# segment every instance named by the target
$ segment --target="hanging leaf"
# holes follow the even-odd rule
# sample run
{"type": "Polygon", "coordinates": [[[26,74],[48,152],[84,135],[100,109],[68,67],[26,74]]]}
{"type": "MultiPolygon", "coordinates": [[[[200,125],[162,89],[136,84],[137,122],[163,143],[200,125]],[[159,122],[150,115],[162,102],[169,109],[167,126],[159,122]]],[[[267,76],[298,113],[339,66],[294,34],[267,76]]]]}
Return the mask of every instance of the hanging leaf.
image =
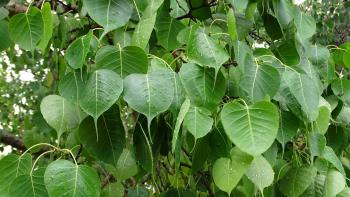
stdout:
{"type": "Polygon", "coordinates": [[[202,107],[206,108],[211,111],[215,109],[221,100],[225,93],[225,79],[219,71],[215,81],[215,71],[212,69],[198,66],[190,63],[185,63],[187,64],[183,64],[179,73],[181,81],[184,87],[188,97],[190,98],[192,104],[198,107],[202,107]]]}
{"type": "Polygon", "coordinates": [[[162,4],[164,0],[150,0],[148,5],[145,11],[144,12],[143,17],[141,18],[134,31],[131,42],[131,45],[137,46],[143,49],[145,49],[148,44],[152,32],[155,25],[156,18],[156,14],[158,9],[162,4]]]}
{"type": "Polygon", "coordinates": [[[314,19],[314,18],[299,10],[298,9],[296,13],[295,11],[294,22],[294,23],[297,29],[297,34],[302,41],[304,41],[308,39],[313,36],[316,32],[316,23],[314,19]]]}
{"type": "Polygon", "coordinates": [[[215,161],[212,172],[213,174],[213,178],[216,186],[220,189],[224,191],[229,195],[238,183],[249,167],[250,163],[253,161],[253,157],[243,152],[236,147],[232,149],[231,148],[230,157],[231,158],[221,158],[215,161]]]}
{"type": "Polygon", "coordinates": [[[227,135],[231,141],[243,151],[248,153],[252,155],[258,155],[264,152],[271,146],[277,135],[279,120],[279,115],[277,109],[275,105],[269,102],[264,101],[258,102],[251,106],[245,105],[247,104],[242,104],[238,101],[233,101],[232,103],[225,104],[221,112],[221,121],[227,135]]]}
{"type": "Polygon", "coordinates": [[[86,8],[88,13],[95,22],[104,27],[104,32],[101,37],[102,37],[109,32],[120,27],[124,26],[129,20],[132,14],[133,10],[132,4],[131,1],[127,0],[102,0],[98,1],[94,0],[84,0],[84,4],[86,8]]]}
{"type": "Polygon", "coordinates": [[[82,68],[84,64],[88,53],[90,49],[90,44],[93,34],[91,30],[88,34],[80,37],[70,44],[66,52],[65,58],[68,64],[74,69],[80,69],[82,68]]]}
{"type": "Polygon", "coordinates": [[[96,67],[100,69],[109,69],[114,71],[120,75],[123,78],[133,73],[147,73],[148,67],[148,61],[147,56],[143,49],[135,46],[129,46],[122,48],[118,44],[118,47],[110,46],[109,45],[102,48],[97,52],[96,57],[96,67]]]}
{"type": "Polygon", "coordinates": [[[196,140],[199,138],[203,137],[209,133],[212,128],[214,122],[212,117],[210,117],[211,115],[210,111],[204,108],[200,108],[193,106],[191,106],[184,119],[184,125],[190,133],[194,136],[196,140]]]}
{"type": "Polygon", "coordinates": [[[323,105],[319,107],[319,111],[318,116],[314,123],[314,129],[319,133],[323,135],[326,133],[329,126],[329,122],[331,117],[331,112],[330,107],[328,107],[323,105]]]}
{"type": "Polygon", "coordinates": [[[56,130],[57,134],[57,139],[59,140],[61,135],[65,132],[70,131],[79,125],[80,122],[85,116],[78,106],[70,102],[64,98],[57,95],[49,95],[44,98],[41,102],[40,109],[43,116],[46,121],[50,126],[56,130]]]}
{"type": "Polygon", "coordinates": [[[131,108],[143,114],[147,117],[149,126],[153,118],[159,114],[167,110],[170,106],[172,102],[174,94],[174,88],[171,80],[172,76],[172,72],[168,70],[157,70],[147,74],[132,74],[128,76],[124,80],[124,98],[131,108]]]}
{"type": "Polygon", "coordinates": [[[43,21],[41,13],[39,9],[35,7],[30,7],[28,12],[24,13],[17,14],[10,19],[9,26],[9,31],[11,39],[22,48],[29,51],[33,51],[36,47],[39,42],[42,38],[43,33],[44,29],[43,25],[43,21]]]}
{"type": "Polygon", "coordinates": [[[235,15],[233,9],[229,9],[229,11],[227,13],[227,26],[230,37],[232,41],[236,40],[237,36],[236,24],[236,20],[235,15]]]}
{"type": "Polygon", "coordinates": [[[262,156],[257,156],[259,157],[254,158],[253,162],[250,165],[246,173],[246,175],[258,188],[262,193],[264,189],[272,184],[274,179],[274,172],[269,162],[262,156]]]}
{"type": "Polygon", "coordinates": [[[329,50],[326,47],[315,44],[316,45],[311,45],[307,51],[306,51],[308,55],[309,60],[315,65],[319,65],[326,64],[330,56],[329,50]]]}
{"type": "Polygon", "coordinates": [[[122,153],[125,142],[125,136],[123,124],[120,115],[119,111],[118,106],[114,105],[109,110],[102,114],[97,123],[97,129],[98,135],[96,134],[96,130],[93,118],[89,117],[82,121],[79,127],[79,135],[80,141],[85,149],[93,156],[98,159],[102,161],[113,165],[117,165],[119,157],[122,153]],[[98,141],[96,140],[99,135],[98,141]]]}
{"type": "Polygon", "coordinates": [[[32,164],[32,160],[31,155],[27,154],[20,156],[14,154],[10,154],[0,159],[0,164],[0,196],[7,196],[11,193],[9,193],[9,189],[11,186],[16,177],[18,177],[22,175],[29,175],[31,170],[32,164]]]}
{"type": "Polygon", "coordinates": [[[278,132],[277,137],[276,139],[284,146],[287,142],[292,140],[292,139],[297,133],[299,127],[297,123],[298,123],[298,119],[291,113],[287,111],[279,110],[280,112],[280,124],[278,132]]]}
{"type": "Polygon", "coordinates": [[[135,154],[137,161],[141,164],[142,168],[148,172],[153,173],[153,161],[154,163],[153,157],[152,150],[149,139],[146,135],[145,128],[141,123],[138,123],[135,128],[134,134],[133,137],[133,142],[135,146],[135,154]]]}
{"type": "Polygon", "coordinates": [[[69,101],[73,103],[74,103],[78,104],[80,99],[82,90],[84,85],[84,83],[79,75],[79,73],[74,71],[67,74],[60,79],[58,87],[58,92],[59,90],[60,95],[69,101]]]}
{"type": "Polygon", "coordinates": [[[316,168],[312,167],[307,167],[303,167],[293,168],[289,170],[285,176],[284,176],[279,185],[280,190],[285,196],[290,197],[297,197],[301,195],[312,183],[317,173],[317,172],[316,168]]]}
{"type": "Polygon", "coordinates": [[[312,159],[316,156],[321,156],[325,148],[326,144],[326,139],[322,134],[313,132],[308,134],[308,144],[311,156],[311,160],[312,159]]]}
{"type": "Polygon", "coordinates": [[[174,152],[176,147],[176,144],[178,140],[178,137],[181,125],[184,119],[190,108],[190,100],[188,99],[186,99],[181,106],[179,113],[177,117],[175,127],[173,132],[172,143],[172,152],[174,152]]]}
{"type": "MultiPolygon", "coordinates": [[[[118,99],[123,90],[123,82],[119,75],[112,71],[104,69],[100,69],[93,72],[90,76],[83,89],[81,97],[79,103],[82,109],[88,114],[94,118],[95,126],[97,124],[97,120],[99,116],[110,108],[118,99]]],[[[98,140],[99,136],[98,135],[98,131],[96,130],[96,139],[98,140]]]]}
{"type": "Polygon", "coordinates": [[[327,146],[326,146],[323,151],[321,157],[323,158],[329,162],[340,172],[345,176],[346,176],[346,174],[343,166],[341,162],[338,158],[334,151],[331,147],[327,146]]]}
{"type": "Polygon", "coordinates": [[[11,45],[11,41],[8,27],[9,26],[8,21],[4,20],[0,20],[0,33],[1,37],[0,48],[0,52],[6,49],[11,45]]]}
{"type": "Polygon", "coordinates": [[[210,37],[204,32],[204,29],[200,28],[190,34],[190,39],[188,43],[187,50],[188,57],[190,61],[199,65],[207,67],[211,67],[215,69],[215,77],[218,72],[221,66],[229,59],[229,55],[227,53],[224,48],[223,48],[219,45],[210,37]]]}
{"type": "Polygon", "coordinates": [[[164,14],[158,18],[157,19],[156,27],[158,40],[161,46],[163,46],[166,50],[171,51],[179,47],[181,45],[180,44],[177,39],[177,36],[181,30],[185,28],[185,25],[181,23],[181,22],[174,18],[170,17],[170,15],[164,15],[164,14]]]}
{"type": "Polygon", "coordinates": [[[121,182],[113,182],[115,183],[110,183],[102,189],[100,197],[123,197],[124,195],[124,187],[121,182]]]}
{"type": "Polygon", "coordinates": [[[79,197],[87,197],[85,196],[94,197],[99,197],[100,193],[100,180],[98,175],[96,171],[92,168],[88,166],[82,165],[77,165],[67,160],[56,160],[48,165],[44,175],[44,180],[46,188],[50,196],[56,196],[79,197]]]}
{"type": "Polygon", "coordinates": [[[318,88],[313,80],[305,74],[302,74],[295,71],[288,71],[290,70],[286,71],[283,77],[286,82],[289,89],[291,93],[295,98],[300,105],[302,110],[305,114],[307,119],[311,121],[313,121],[317,118],[320,95],[318,88]]]}
{"type": "Polygon", "coordinates": [[[331,170],[328,170],[327,177],[325,181],[324,188],[324,197],[332,197],[336,196],[345,188],[346,184],[346,182],[344,176],[339,172],[333,169],[329,169],[331,170]]]}
{"type": "Polygon", "coordinates": [[[15,178],[10,187],[10,197],[15,197],[22,196],[25,194],[26,197],[44,197],[48,196],[47,190],[46,190],[44,182],[44,178],[45,168],[39,168],[32,173],[28,175],[22,175],[15,178]]]}
{"type": "Polygon", "coordinates": [[[41,11],[43,23],[43,35],[39,44],[38,47],[41,51],[45,51],[46,48],[52,36],[53,32],[53,18],[51,12],[51,7],[50,3],[47,2],[43,4],[42,11],[41,11]]]}
{"type": "Polygon", "coordinates": [[[134,153],[131,151],[127,149],[123,149],[123,151],[118,160],[116,167],[116,176],[118,179],[119,180],[125,180],[137,174],[138,172],[138,166],[136,162],[134,153]]]}
{"type": "Polygon", "coordinates": [[[277,69],[269,65],[264,64],[260,66],[257,62],[251,61],[247,58],[248,62],[246,60],[246,65],[244,65],[244,72],[240,79],[239,85],[239,89],[240,93],[244,99],[252,102],[253,103],[264,99],[267,95],[272,98],[277,92],[279,88],[280,84],[280,77],[279,73],[277,69]]]}

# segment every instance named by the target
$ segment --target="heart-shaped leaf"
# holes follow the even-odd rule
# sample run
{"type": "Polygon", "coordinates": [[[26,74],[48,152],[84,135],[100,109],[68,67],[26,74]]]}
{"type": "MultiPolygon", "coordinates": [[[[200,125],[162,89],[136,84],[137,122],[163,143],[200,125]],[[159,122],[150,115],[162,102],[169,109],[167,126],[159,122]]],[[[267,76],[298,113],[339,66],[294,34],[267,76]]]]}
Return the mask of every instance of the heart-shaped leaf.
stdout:
{"type": "Polygon", "coordinates": [[[195,138],[196,139],[203,137],[209,133],[212,128],[214,122],[212,117],[210,117],[211,115],[210,111],[204,108],[200,108],[198,107],[192,106],[186,114],[185,118],[184,119],[184,125],[187,129],[195,138]]]}
{"type": "Polygon", "coordinates": [[[100,69],[109,69],[114,71],[119,74],[123,79],[128,75],[134,73],[147,73],[148,67],[148,61],[147,56],[143,49],[135,46],[129,46],[122,48],[118,45],[119,47],[110,46],[106,46],[102,48],[97,52],[96,57],[96,67],[100,69]]]}
{"type": "Polygon", "coordinates": [[[194,63],[198,64],[202,66],[210,67],[214,68],[216,72],[217,74],[222,64],[226,62],[229,58],[229,56],[225,50],[224,48],[219,45],[210,37],[203,31],[205,30],[200,28],[196,30],[197,31],[191,33],[189,42],[187,48],[188,58],[194,63]]]}
{"type": "Polygon", "coordinates": [[[84,4],[86,8],[88,13],[95,22],[104,27],[104,32],[102,36],[111,31],[125,25],[129,20],[131,16],[133,11],[132,2],[127,0],[128,1],[122,0],[98,0],[100,1],[92,0],[84,0],[84,4]]]}
{"type": "Polygon", "coordinates": [[[96,131],[93,118],[89,117],[83,120],[79,127],[79,137],[81,142],[86,150],[93,156],[98,159],[102,161],[113,165],[117,165],[119,156],[122,152],[125,142],[125,136],[123,124],[121,119],[119,110],[117,105],[113,105],[109,110],[102,114],[97,123],[98,128],[97,130],[99,138],[97,139],[96,131]]]}
{"type": "MultiPolygon", "coordinates": [[[[81,97],[79,103],[82,109],[88,114],[93,117],[96,125],[97,125],[97,121],[98,117],[103,113],[109,109],[118,99],[123,90],[123,81],[119,75],[112,71],[104,69],[100,69],[93,72],[90,76],[83,89],[81,97]]],[[[96,136],[98,140],[98,133],[96,129],[96,136]]],[[[95,127],[97,130],[97,126],[95,127]]]]}
{"type": "Polygon", "coordinates": [[[254,158],[253,162],[250,165],[246,173],[246,176],[258,187],[261,192],[263,192],[263,189],[269,186],[273,183],[274,177],[274,172],[269,162],[262,156],[257,156],[259,157],[254,158]]]}
{"type": "Polygon", "coordinates": [[[69,65],[74,69],[81,69],[85,62],[85,60],[90,49],[90,43],[93,35],[91,30],[88,34],[80,37],[70,44],[66,52],[65,58],[69,65]]]}
{"type": "Polygon", "coordinates": [[[297,29],[297,34],[302,41],[303,41],[313,36],[316,32],[316,24],[315,19],[311,16],[299,10],[295,9],[296,10],[294,18],[294,23],[297,29]]]}
{"type": "Polygon", "coordinates": [[[251,106],[248,106],[246,103],[242,104],[238,101],[234,101],[225,105],[224,106],[221,113],[221,120],[226,133],[230,140],[236,145],[243,151],[248,153],[252,155],[258,155],[264,152],[271,146],[277,135],[279,124],[279,114],[275,105],[269,102],[264,101],[258,102],[251,106]]]}
{"type": "Polygon", "coordinates": [[[59,90],[60,95],[69,101],[73,103],[79,104],[79,98],[80,100],[82,90],[84,86],[84,83],[78,73],[79,72],[72,72],[68,73],[60,79],[58,87],[58,92],[59,90]]]}
{"type": "Polygon", "coordinates": [[[60,139],[60,136],[65,132],[70,131],[74,128],[78,126],[80,122],[86,115],[80,110],[79,106],[75,105],[64,98],[57,95],[49,95],[42,100],[40,107],[41,112],[44,118],[49,125],[56,130],[58,139],[60,139]]]}
{"type": "Polygon", "coordinates": [[[224,191],[229,195],[238,183],[249,167],[250,163],[253,161],[253,157],[243,152],[236,147],[232,149],[231,148],[230,157],[231,158],[220,158],[216,160],[213,166],[213,178],[215,183],[218,188],[224,191]]]}
{"type": "Polygon", "coordinates": [[[172,80],[173,73],[169,70],[161,69],[163,70],[156,70],[150,73],[146,74],[132,74],[128,76],[124,79],[124,98],[131,108],[143,114],[147,117],[149,126],[153,118],[159,114],[167,110],[170,106],[172,102],[174,95],[174,88],[172,80]]]}
{"type": "Polygon", "coordinates": [[[332,90],[337,97],[341,99],[341,100],[349,105],[350,105],[350,80],[344,79],[336,79],[331,85],[332,90]]]}
{"type": "Polygon", "coordinates": [[[34,6],[30,7],[28,12],[24,13],[21,13],[14,16],[10,19],[9,26],[9,32],[12,39],[12,40],[22,48],[26,50],[33,51],[36,47],[39,42],[42,38],[44,28],[43,25],[43,19],[40,10],[34,6]]]}
{"type": "Polygon", "coordinates": [[[99,197],[100,193],[100,180],[98,175],[96,171],[92,168],[88,166],[82,165],[77,165],[67,160],[56,160],[48,165],[44,175],[44,180],[46,188],[50,196],[56,196],[79,197],[87,197],[85,196],[94,197],[99,197]]]}
{"type": "Polygon", "coordinates": [[[244,99],[253,102],[253,103],[264,99],[268,94],[272,98],[278,90],[280,85],[280,77],[279,73],[277,69],[271,66],[265,64],[261,65],[254,61],[248,63],[246,60],[246,65],[244,65],[244,72],[240,79],[239,88],[241,94],[244,99]]]}
{"type": "Polygon", "coordinates": [[[202,67],[191,63],[183,64],[179,73],[181,81],[184,87],[188,97],[190,98],[192,104],[198,107],[203,107],[208,109],[211,111],[217,107],[217,105],[221,100],[225,93],[225,89],[226,85],[225,79],[219,71],[215,81],[215,73],[214,69],[202,67]]]}
{"type": "Polygon", "coordinates": [[[279,110],[280,112],[280,124],[277,136],[277,140],[284,146],[288,141],[292,140],[292,139],[297,133],[299,126],[297,123],[299,121],[292,113],[287,111],[279,110]]]}

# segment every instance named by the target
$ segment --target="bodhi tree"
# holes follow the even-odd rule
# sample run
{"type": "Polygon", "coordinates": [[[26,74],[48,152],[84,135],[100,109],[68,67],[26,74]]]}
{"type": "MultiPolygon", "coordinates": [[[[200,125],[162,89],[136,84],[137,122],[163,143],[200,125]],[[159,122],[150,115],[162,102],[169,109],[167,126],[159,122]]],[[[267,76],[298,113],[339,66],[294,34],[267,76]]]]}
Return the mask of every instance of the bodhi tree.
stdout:
{"type": "MultiPolygon", "coordinates": [[[[0,197],[49,197],[182,196],[285,196],[290,197],[307,196],[350,196],[349,182],[350,164],[349,144],[350,130],[350,43],[345,32],[339,39],[334,33],[329,39],[324,39],[322,20],[330,13],[315,18],[306,11],[321,9],[318,3],[297,5],[289,0],[48,0],[29,1],[18,0],[0,0],[0,115],[1,147],[9,144],[13,152],[0,158],[0,197]],[[22,80],[30,74],[31,80],[22,80]]],[[[338,1],[338,7],[349,11],[349,1],[338,1]]]]}

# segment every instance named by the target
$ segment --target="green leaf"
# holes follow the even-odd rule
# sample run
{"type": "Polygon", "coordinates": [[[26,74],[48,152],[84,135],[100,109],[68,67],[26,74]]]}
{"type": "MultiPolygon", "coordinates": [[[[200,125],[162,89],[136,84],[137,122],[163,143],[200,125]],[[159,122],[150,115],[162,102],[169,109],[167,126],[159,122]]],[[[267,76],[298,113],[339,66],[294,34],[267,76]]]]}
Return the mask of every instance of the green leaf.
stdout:
{"type": "Polygon", "coordinates": [[[345,190],[343,190],[339,193],[338,193],[337,197],[346,197],[350,196],[350,188],[346,186],[344,189],[345,190]]]}
{"type": "Polygon", "coordinates": [[[153,157],[152,150],[149,139],[146,135],[143,125],[142,126],[140,122],[136,124],[136,126],[133,137],[133,142],[135,150],[135,154],[137,161],[141,164],[142,168],[148,172],[153,173],[153,161],[154,163],[153,157]]]}
{"type": "Polygon", "coordinates": [[[97,140],[96,130],[93,118],[89,117],[84,120],[79,127],[79,135],[80,141],[85,149],[93,156],[99,160],[113,165],[117,165],[119,157],[122,153],[125,142],[125,136],[123,124],[121,119],[119,110],[117,105],[113,105],[109,110],[102,114],[97,123],[98,141],[97,140]]]}
{"type": "Polygon", "coordinates": [[[53,18],[51,12],[51,8],[50,3],[47,2],[43,4],[42,11],[41,11],[43,23],[43,35],[39,44],[38,47],[41,51],[45,51],[46,48],[52,36],[53,32],[53,18]]]}
{"type": "Polygon", "coordinates": [[[36,170],[31,174],[27,175],[22,175],[15,178],[10,187],[10,197],[15,197],[22,196],[25,194],[26,197],[47,197],[48,195],[46,188],[45,189],[44,178],[45,168],[40,168],[36,170]]]}
{"type": "Polygon", "coordinates": [[[199,138],[203,137],[209,133],[212,128],[214,122],[210,112],[206,109],[193,106],[192,105],[186,114],[186,115],[184,119],[184,125],[190,133],[194,136],[196,141],[199,138]]]}
{"type": "MultiPolygon", "coordinates": [[[[90,76],[84,87],[79,103],[82,109],[88,114],[93,117],[96,125],[97,125],[97,120],[99,116],[110,108],[118,99],[123,90],[123,81],[118,74],[110,70],[102,69],[98,70],[95,70],[90,76]]],[[[96,129],[97,141],[99,136],[96,129]]]]}
{"type": "Polygon", "coordinates": [[[181,45],[177,39],[177,36],[180,31],[185,28],[185,25],[183,24],[178,20],[169,16],[170,15],[163,15],[158,18],[157,19],[156,27],[157,33],[157,37],[160,44],[162,46],[168,51],[171,51],[177,48],[181,45]]]}
{"type": "Polygon", "coordinates": [[[118,160],[116,167],[116,178],[119,180],[125,180],[137,174],[138,172],[138,166],[135,159],[135,155],[134,155],[133,151],[127,149],[123,149],[123,151],[118,160]]]}
{"type": "Polygon", "coordinates": [[[319,111],[318,116],[314,123],[314,130],[315,128],[317,132],[322,134],[323,136],[326,133],[329,126],[329,122],[331,117],[331,114],[330,107],[324,106],[324,105],[319,107],[319,111]]]}
{"type": "Polygon", "coordinates": [[[277,136],[277,140],[284,146],[287,142],[292,140],[293,138],[297,133],[299,126],[299,121],[292,113],[287,111],[279,110],[280,112],[280,124],[277,136]]]}
{"type": "Polygon", "coordinates": [[[60,139],[60,136],[65,132],[70,131],[74,128],[78,126],[80,122],[84,117],[85,115],[83,114],[78,106],[70,102],[64,98],[57,95],[49,95],[44,98],[41,102],[40,109],[43,116],[46,121],[50,126],[56,130],[57,134],[57,139],[60,139]]]}
{"type": "Polygon", "coordinates": [[[326,137],[319,133],[311,132],[313,133],[309,133],[308,138],[308,144],[312,160],[315,156],[321,156],[326,146],[326,137]]]}
{"type": "Polygon", "coordinates": [[[293,20],[294,10],[294,5],[291,3],[293,2],[282,0],[273,0],[273,6],[276,18],[281,26],[285,27],[293,20]]]}
{"type": "Polygon", "coordinates": [[[79,74],[80,73],[72,71],[74,72],[71,72],[62,77],[59,81],[58,90],[61,96],[73,103],[74,103],[78,104],[80,99],[82,90],[84,85],[84,83],[79,75],[79,74]]]}
{"type": "Polygon", "coordinates": [[[229,58],[229,56],[225,49],[219,45],[210,37],[204,32],[204,29],[200,28],[195,31],[191,33],[187,48],[187,55],[191,62],[207,67],[211,67],[215,69],[215,75],[219,70],[222,64],[226,62],[229,58]]]}
{"type": "Polygon", "coordinates": [[[269,162],[262,156],[257,156],[259,157],[254,158],[253,162],[250,165],[246,173],[246,175],[258,188],[262,193],[264,189],[272,184],[274,179],[274,172],[269,162]]]}
{"type": "Polygon", "coordinates": [[[189,10],[188,4],[186,0],[177,0],[173,1],[175,0],[171,1],[170,2],[170,9],[171,9],[170,13],[171,17],[176,18],[186,14],[190,11],[189,10]]]}
{"type": "Polygon", "coordinates": [[[239,149],[236,147],[232,149],[231,148],[230,157],[231,158],[219,158],[219,159],[215,161],[212,172],[215,185],[221,190],[225,191],[229,196],[232,190],[233,190],[247,170],[248,170],[250,164],[253,160],[253,157],[243,152],[239,149]]]}
{"type": "Polygon", "coordinates": [[[297,9],[295,9],[294,23],[297,29],[297,34],[302,41],[304,41],[308,39],[313,36],[316,32],[316,23],[313,17],[297,9]]]}
{"type": "Polygon", "coordinates": [[[315,44],[314,45],[310,45],[308,49],[306,51],[308,55],[309,60],[315,65],[319,65],[326,64],[330,56],[329,50],[326,47],[315,44]]]}
{"type": "Polygon", "coordinates": [[[253,62],[246,62],[246,65],[244,65],[244,70],[243,74],[240,79],[239,85],[239,89],[240,93],[244,99],[253,103],[264,99],[267,95],[271,98],[276,94],[279,88],[281,79],[279,73],[277,69],[269,65],[264,64],[260,66],[257,62],[251,61],[253,62]]]}
{"type": "Polygon", "coordinates": [[[312,167],[299,167],[297,168],[293,168],[288,171],[281,181],[279,185],[280,190],[285,196],[290,197],[297,197],[301,195],[312,183],[317,173],[317,172],[316,168],[312,167]]]}
{"type": "Polygon", "coordinates": [[[155,25],[157,13],[158,8],[161,6],[164,0],[150,0],[148,5],[145,11],[144,12],[143,16],[137,25],[134,31],[131,42],[131,45],[137,46],[143,49],[147,47],[152,32],[155,25]]]}
{"type": "Polygon", "coordinates": [[[331,147],[327,146],[326,146],[323,151],[322,155],[320,156],[329,162],[340,172],[345,176],[346,176],[346,174],[343,166],[341,162],[331,147]]]}
{"type": "Polygon", "coordinates": [[[100,193],[100,180],[96,170],[88,166],[82,165],[77,165],[67,160],[56,160],[48,165],[44,175],[44,180],[46,188],[50,196],[55,196],[78,197],[87,197],[85,196],[94,197],[99,197],[100,193]]]}
{"type": "Polygon", "coordinates": [[[91,30],[88,34],[80,37],[71,43],[67,49],[66,53],[65,58],[68,64],[74,69],[81,69],[83,66],[85,62],[85,60],[90,49],[90,43],[93,35],[91,30]]]}
{"type": "Polygon", "coordinates": [[[350,105],[350,80],[344,79],[336,79],[331,85],[332,90],[334,94],[344,102],[350,105]]]}
{"type": "Polygon", "coordinates": [[[300,57],[298,52],[296,48],[296,44],[294,39],[289,39],[276,44],[278,45],[277,46],[275,50],[273,51],[276,56],[277,57],[285,64],[289,66],[291,66],[299,64],[300,60],[300,57]]]}
{"type": "Polygon", "coordinates": [[[190,63],[185,63],[187,64],[183,64],[179,73],[181,81],[190,100],[192,104],[198,107],[203,107],[208,109],[211,111],[216,108],[218,104],[221,100],[225,93],[226,80],[220,71],[217,76],[215,82],[215,71],[212,69],[198,66],[190,63]]]}
{"type": "Polygon", "coordinates": [[[18,177],[22,175],[29,175],[31,170],[32,164],[32,160],[31,155],[27,154],[20,156],[13,154],[9,154],[1,159],[0,162],[0,196],[2,196],[7,197],[10,193],[9,194],[9,189],[16,177],[18,177]]]}
{"type": "Polygon", "coordinates": [[[288,71],[290,70],[286,71],[283,77],[286,82],[290,92],[295,98],[300,105],[302,110],[305,114],[307,119],[311,121],[314,121],[317,117],[318,113],[318,109],[320,97],[320,94],[317,86],[313,80],[305,74],[302,74],[295,71],[288,71]]]}
{"type": "Polygon", "coordinates": [[[172,72],[168,70],[163,69],[161,70],[157,70],[147,74],[132,74],[128,76],[124,79],[124,98],[131,108],[143,114],[147,117],[149,127],[152,119],[169,108],[172,102],[174,95],[174,88],[171,80],[172,78],[172,72]]]}
{"type": "Polygon", "coordinates": [[[1,38],[0,47],[0,51],[7,49],[11,44],[11,41],[8,27],[9,25],[7,21],[5,20],[0,20],[0,32],[1,38]]]}
{"type": "Polygon", "coordinates": [[[333,169],[329,169],[331,170],[328,170],[327,177],[325,181],[324,188],[324,197],[333,197],[340,193],[344,188],[345,190],[346,182],[344,176],[339,172],[333,169]]]}
{"type": "Polygon", "coordinates": [[[148,197],[150,196],[150,192],[144,187],[141,187],[137,185],[136,186],[135,188],[129,188],[128,191],[128,196],[131,197],[148,197]]]}
{"type": "Polygon", "coordinates": [[[181,106],[180,110],[177,117],[175,127],[173,132],[172,143],[172,152],[176,151],[175,150],[181,125],[187,113],[190,108],[190,100],[188,99],[186,99],[181,106]]]}
{"type": "Polygon", "coordinates": [[[124,187],[120,181],[118,182],[110,183],[102,189],[100,197],[123,197],[124,195],[124,187]]]}
{"type": "Polygon", "coordinates": [[[132,2],[128,0],[98,0],[100,1],[92,0],[84,0],[84,5],[86,8],[88,13],[94,21],[98,23],[99,25],[103,26],[104,30],[102,37],[109,32],[120,27],[124,26],[129,20],[131,16],[133,11],[132,2]]]}
{"type": "Polygon", "coordinates": [[[148,67],[148,61],[147,56],[143,49],[135,46],[129,46],[122,48],[118,44],[118,47],[110,46],[106,46],[97,51],[96,58],[96,67],[100,69],[109,69],[114,71],[119,74],[123,79],[128,75],[134,73],[147,73],[148,67]]]}
{"type": "Polygon", "coordinates": [[[243,151],[248,153],[252,155],[258,155],[264,152],[271,146],[277,135],[279,124],[279,114],[275,105],[269,102],[264,101],[258,102],[251,106],[244,104],[242,104],[237,100],[230,103],[225,104],[221,112],[221,121],[227,135],[231,141],[243,151]]]}
{"type": "Polygon", "coordinates": [[[20,46],[22,48],[29,51],[33,51],[34,50],[41,39],[43,34],[44,29],[43,25],[43,21],[41,13],[39,9],[35,7],[30,7],[28,12],[26,13],[21,13],[14,16],[10,19],[9,26],[9,30],[10,36],[14,42],[20,46]]]}
{"type": "Polygon", "coordinates": [[[236,21],[235,15],[233,9],[229,9],[229,11],[227,13],[227,26],[230,37],[232,41],[236,40],[237,36],[236,21]]]}

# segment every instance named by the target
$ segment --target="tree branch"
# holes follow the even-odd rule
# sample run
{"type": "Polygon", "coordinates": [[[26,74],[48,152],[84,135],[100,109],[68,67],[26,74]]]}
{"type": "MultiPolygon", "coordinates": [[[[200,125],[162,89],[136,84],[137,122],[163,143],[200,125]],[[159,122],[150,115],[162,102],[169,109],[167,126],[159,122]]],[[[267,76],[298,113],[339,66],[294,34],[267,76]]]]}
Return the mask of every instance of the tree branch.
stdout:
{"type": "Polygon", "coordinates": [[[0,143],[7,145],[9,145],[21,151],[23,151],[27,150],[27,149],[21,139],[9,133],[5,132],[1,130],[0,131],[0,143]]]}

